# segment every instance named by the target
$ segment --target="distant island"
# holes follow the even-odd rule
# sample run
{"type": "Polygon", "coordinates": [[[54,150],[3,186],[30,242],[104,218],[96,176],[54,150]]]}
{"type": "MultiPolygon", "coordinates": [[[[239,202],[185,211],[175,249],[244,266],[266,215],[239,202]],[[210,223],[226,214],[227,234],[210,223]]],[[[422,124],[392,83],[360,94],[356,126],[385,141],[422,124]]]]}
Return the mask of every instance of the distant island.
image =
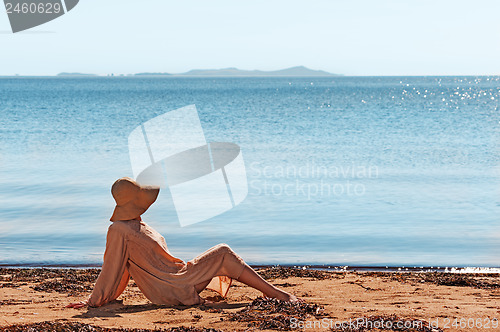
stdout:
{"type": "Polygon", "coordinates": [[[177,76],[243,76],[260,77],[264,76],[268,77],[271,76],[275,77],[284,76],[301,76],[305,77],[316,76],[342,76],[342,75],[330,73],[322,70],[314,70],[301,66],[297,66],[289,68],[273,71],[249,70],[243,70],[235,68],[213,69],[196,69],[183,73],[176,74],[162,73],[138,73],[134,76],[164,76],[168,75],[177,76]]]}
{"type": "Polygon", "coordinates": [[[330,73],[325,71],[319,70],[314,70],[307,68],[303,66],[297,66],[290,68],[272,71],[250,70],[241,70],[236,68],[214,69],[195,69],[179,75],[188,76],[339,76],[341,75],[330,73]]]}
{"type": "MultiPolygon", "coordinates": [[[[133,74],[109,74],[104,76],[113,76],[117,77],[126,76],[157,77],[173,76],[218,77],[293,77],[342,76],[344,75],[331,73],[321,70],[315,70],[302,66],[293,67],[274,71],[250,70],[242,70],[234,67],[218,69],[194,69],[184,73],[149,72],[144,72],[133,74]]],[[[101,75],[73,72],[61,72],[55,76],[64,77],[95,77],[101,75]]]]}
{"type": "Polygon", "coordinates": [[[59,76],[99,76],[95,74],[79,73],[75,73],[77,72],[73,73],[63,72],[56,75],[59,76]]]}

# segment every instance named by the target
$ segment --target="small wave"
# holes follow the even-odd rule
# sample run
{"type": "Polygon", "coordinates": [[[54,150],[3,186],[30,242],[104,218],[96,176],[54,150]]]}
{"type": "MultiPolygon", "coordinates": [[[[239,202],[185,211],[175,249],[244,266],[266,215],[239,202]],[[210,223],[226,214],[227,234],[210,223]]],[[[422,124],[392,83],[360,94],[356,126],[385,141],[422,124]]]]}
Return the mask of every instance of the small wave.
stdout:
{"type": "Polygon", "coordinates": [[[444,272],[451,273],[500,273],[500,268],[480,267],[473,267],[455,268],[451,268],[449,269],[446,267],[444,272]]]}

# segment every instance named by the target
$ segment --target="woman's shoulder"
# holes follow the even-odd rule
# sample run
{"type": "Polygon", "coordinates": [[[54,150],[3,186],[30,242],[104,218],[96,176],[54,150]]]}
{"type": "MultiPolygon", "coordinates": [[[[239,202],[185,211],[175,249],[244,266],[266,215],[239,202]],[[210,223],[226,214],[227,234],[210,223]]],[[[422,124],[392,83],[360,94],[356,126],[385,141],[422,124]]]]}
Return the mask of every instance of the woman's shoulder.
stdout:
{"type": "Polygon", "coordinates": [[[108,232],[115,232],[130,235],[141,238],[151,238],[157,240],[163,237],[153,228],[141,220],[128,220],[126,221],[114,221],[109,227],[108,232]]]}

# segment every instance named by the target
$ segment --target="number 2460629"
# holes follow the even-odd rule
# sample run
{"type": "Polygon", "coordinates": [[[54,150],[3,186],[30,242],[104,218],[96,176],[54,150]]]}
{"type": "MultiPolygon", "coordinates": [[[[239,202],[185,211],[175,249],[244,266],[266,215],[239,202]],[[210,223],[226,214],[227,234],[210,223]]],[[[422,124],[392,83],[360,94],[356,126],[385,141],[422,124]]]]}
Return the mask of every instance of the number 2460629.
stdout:
{"type": "Polygon", "coordinates": [[[7,14],[17,13],[18,14],[36,14],[34,13],[43,14],[56,14],[60,13],[63,9],[60,3],[54,3],[50,2],[44,3],[43,2],[37,3],[17,3],[15,4],[7,2],[5,5],[7,14]]]}

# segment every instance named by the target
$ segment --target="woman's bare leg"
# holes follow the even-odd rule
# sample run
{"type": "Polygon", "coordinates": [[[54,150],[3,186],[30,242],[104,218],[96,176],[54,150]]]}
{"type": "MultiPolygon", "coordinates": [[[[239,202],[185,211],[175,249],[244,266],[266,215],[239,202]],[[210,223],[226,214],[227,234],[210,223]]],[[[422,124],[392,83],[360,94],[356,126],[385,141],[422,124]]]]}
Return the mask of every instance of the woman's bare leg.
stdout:
{"type": "MultiPolygon", "coordinates": [[[[240,276],[237,280],[245,284],[262,292],[266,297],[270,297],[285,301],[291,301],[293,302],[298,300],[295,296],[280,289],[276,287],[269,283],[265,280],[252,269],[246,266],[240,276]]],[[[195,288],[198,293],[205,289],[211,280],[195,285],[195,288]]]]}
{"type": "Polygon", "coordinates": [[[241,282],[262,292],[266,297],[270,297],[285,301],[291,301],[293,302],[298,300],[295,296],[276,287],[269,283],[265,280],[252,269],[248,267],[245,267],[239,278],[237,280],[241,282]]]}
{"type": "MultiPolygon", "coordinates": [[[[237,280],[262,292],[265,296],[275,298],[286,301],[295,301],[299,300],[295,296],[276,287],[266,281],[257,274],[253,269],[243,262],[243,260],[226,244],[219,244],[205,252],[200,259],[207,257],[209,259],[212,257],[221,257],[218,255],[227,255],[227,259],[223,259],[223,264],[227,264],[222,270],[226,272],[228,277],[234,278],[229,271],[233,271],[239,268],[239,264],[245,264],[244,269],[237,280]],[[205,256],[207,253],[211,256],[205,256]]],[[[195,288],[198,293],[205,289],[210,282],[210,280],[195,285],[195,288]]]]}

